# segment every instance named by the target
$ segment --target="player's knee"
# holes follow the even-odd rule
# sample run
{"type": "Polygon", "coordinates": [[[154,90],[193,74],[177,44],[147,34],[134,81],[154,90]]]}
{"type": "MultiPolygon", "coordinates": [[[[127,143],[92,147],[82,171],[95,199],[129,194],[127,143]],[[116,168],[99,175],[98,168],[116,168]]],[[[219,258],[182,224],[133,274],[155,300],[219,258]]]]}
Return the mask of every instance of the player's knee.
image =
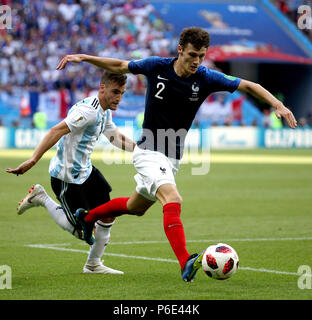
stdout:
{"type": "Polygon", "coordinates": [[[137,194],[135,197],[129,199],[127,203],[127,207],[128,213],[134,215],[139,216],[143,216],[145,213],[150,207],[150,206],[154,204],[154,201],[150,201],[137,194]]]}
{"type": "Polygon", "coordinates": [[[138,212],[137,211],[136,216],[143,216],[145,214],[146,210],[142,210],[138,212]]]}
{"type": "Polygon", "coordinates": [[[101,221],[108,224],[109,223],[113,223],[115,220],[115,218],[106,218],[99,220],[101,221]]]}
{"type": "Polygon", "coordinates": [[[183,198],[179,195],[176,196],[176,201],[174,201],[180,204],[182,204],[183,200],[183,198]]]}
{"type": "Polygon", "coordinates": [[[170,196],[169,196],[165,199],[165,203],[163,204],[172,203],[179,203],[181,205],[183,201],[182,197],[178,194],[174,194],[170,196]]]}
{"type": "Polygon", "coordinates": [[[139,216],[143,216],[147,210],[148,209],[137,208],[135,209],[133,209],[129,210],[129,213],[133,215],[139,216]]]}
{"type": "Polygon", "coordinates": [[[160,187],[159,188],[156,194],[157,199],[161,202],[162,205],[164,205],[168,203],[177,203],[182,204],[183,199],[182,198],[177,189],[174,185],[170,184],[165,184],[160,187]]]}

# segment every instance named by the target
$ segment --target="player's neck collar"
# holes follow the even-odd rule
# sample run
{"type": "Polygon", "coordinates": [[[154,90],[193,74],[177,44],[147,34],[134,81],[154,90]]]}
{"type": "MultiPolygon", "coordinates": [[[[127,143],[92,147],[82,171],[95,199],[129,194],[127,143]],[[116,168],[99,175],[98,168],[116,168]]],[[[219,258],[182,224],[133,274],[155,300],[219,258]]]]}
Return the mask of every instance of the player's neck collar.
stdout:
{"type": "Polygon", "coordinates": [[[183,73],[182,75],[180,74],[181,72],[180,73],[179,62],[178,57],[176,57],[173,61],[173,69],[177,77],[184,79],[190,78],[192,75],[193,74],[186,75],[188,76],[183,76],[183,73]]]}
{"type": "Polygon", "coordinates": [[[96,98],[99,102],[99,113],[100,111],[103,115],[106,110],[107,112],[107,109],[104,110],[101,104],[101,102],[98,96],[97,94],[96,98]]]}

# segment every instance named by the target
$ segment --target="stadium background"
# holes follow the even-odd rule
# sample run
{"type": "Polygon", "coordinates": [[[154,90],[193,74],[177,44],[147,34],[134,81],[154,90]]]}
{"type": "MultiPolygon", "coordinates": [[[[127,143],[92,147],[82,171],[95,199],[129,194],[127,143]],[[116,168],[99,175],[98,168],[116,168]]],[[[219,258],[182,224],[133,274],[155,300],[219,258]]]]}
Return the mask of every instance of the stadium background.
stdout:
{"type": "MultiPolygon", "coordinates": [[[[2,121],[0,128],[0,198],[2,206],[0,214],[0,266],[6,265],[12,268],[12,287],[9,291],[0,287],[0,300],[70,300],[74,299],[111,300],[185,300],[240,299],[289,300],[296,299],[311,300],[311,277],[303,278],[301,266],[312,267],[311,252],[311,217],[312,111],[311,30],[298,30],[298,6],[304,4],[311,6],[311,1],[198,1],[100,1],[82,0],[50,1],[2,1],[0,5],[8,5],[12,10],[12,29],[0,29],[0,116],[2,121]],[[15,207],[33,183],[41,183],[52,197],[48,174],[49,160],[56,150],[49,151],[29,173],[18,177],[7,174],[5,168],[14,168],[29,157],[47,129],[64,117],[69,106],[97,88],[101,72],[88,64],[70,65],[62,72],[55,70],[57,63],[65,54],[78,52],[129,59],[136,59],[150,55],[175,55],[177,36],[184,26],[199,25],[208,29],[212,36],[212,43],[205,64],[229,74],[259,82],[288,105],[299,121],[299,127],[292,131],[272,117],[268,106],[251,98],[236,94],[230,96],[222,94],[209,97],[196,119],[188,136],[188,148],[212,147],[209,175],[191,175],[192,170],[200,163],[194,161],[182,165],[176,180],[183,199],[183,215],[188,251],[196,252],[218,241],[227,243],[235,248],[240,258],[240,270],[231,280],[219,282],[211,280],[199,271],[195,282],[187,286],[181,280],[176,260],[163,231],[160,204],[155,204],[143,218],[123,216],[114,225],[110,243],[105,252],[105,264],[126,272],[123,277],[106,276],[86,277],[81,271],[88,252],[87,245],[60,229],[42,207],[20,216],[15,215],[15,207]]],[[[129,75],[129,89],[113,119],[125,131],[136,136],[140,130],[140,114],[144,108],[144,78],[129,75]]],[[[127,196],[135,187],[134,177],[135,171],[132,165],[118,165],[118,158],[109,166],[100,149],[108,143],[102,139],[91,160],[104,174],[113,187],[112,197],[127,196]]],[[[110,305],[98,309],[103,314],[111,311],[110,305]]],[[[25,314],[24,304],[22,308],[10,308],[10,315],[19,309],[25,314]]],[[[287,301],[280,308],[287,311],[291,303],[287,301]]],[[[49,314],[60,309],[49,306],[49,314]]],[[[212,312],[211,308],[201,308],[201,312],[212,312]]],[[[257,304],[257,314],[262,312],[257,304]]]]}
{"type": "MultiPolygon", "coordinates": [[[[201,108],[192,126],[191,146],[219,148],[291,147],[308,148],[312,146],[311,128],[312,124],[312,49],[310,29],[300,30],[297,26],[299,5],[311,5],[311,1],[174,1],[103,1],[99,0],[25,1],[6,1],[1,2],[11,8],[12,29],[0,29],[1,65],[0,90],[0,148],[34,148],[44,133],[42,130],[49,128],[65,117],[69,107],[84,97],[97,91],[101,70],[87,64],[71,65],[61,72],[54,69],[64,54],[83,53],[127,59],[140,59],[151,55],[175,56],[179,32],[184,26],[196,25],[207,29],[211,35],[211,45],[204,63],[210,67],[232,75],[260,83],[291,108],[299,123],[299,129],[292,132],[274,117],[268,105],[238,93],[232,94],[220,93],[209,96],[201,108]],[[208,129],[211,139],[203,139],[202,129],[208,129]]],[[[118,110],[114,114],[114,121],[135,138],[139,133],[144,105],[145,80],[143,76],[129,75],[128,90],[118,110]]],[[[107,141],[100,141],[99,147],[103,147],[107,141]]]]}

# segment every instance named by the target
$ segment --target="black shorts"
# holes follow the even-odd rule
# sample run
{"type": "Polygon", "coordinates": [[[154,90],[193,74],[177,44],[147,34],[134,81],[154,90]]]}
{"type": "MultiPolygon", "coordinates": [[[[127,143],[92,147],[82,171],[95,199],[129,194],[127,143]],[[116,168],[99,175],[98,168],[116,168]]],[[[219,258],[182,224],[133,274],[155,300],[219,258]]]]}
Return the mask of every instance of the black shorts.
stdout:
{"type": "Polygon", "coordinates": [[[109,193],[113,190],[99,170],[93,166],[92,171],[90,175],[86,181],[82,184],[77,184],[67,183],[57,178],[51,177],[51,185],[54,192],[57,198],[61,204],[69,222],[75,227],[77,227],[76,220],[74,216],[77,209],[79,208],[83,208],[87,210],[90,210],[96,207],[109,201],[110,197],[109,193]]]}

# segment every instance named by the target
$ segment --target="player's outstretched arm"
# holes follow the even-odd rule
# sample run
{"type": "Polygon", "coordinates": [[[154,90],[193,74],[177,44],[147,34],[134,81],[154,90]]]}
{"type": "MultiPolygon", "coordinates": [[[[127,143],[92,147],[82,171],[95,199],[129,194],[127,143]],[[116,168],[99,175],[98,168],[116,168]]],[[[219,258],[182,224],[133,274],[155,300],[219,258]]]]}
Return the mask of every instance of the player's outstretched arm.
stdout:
{"type": "Polygon", "coordinates": [[[121,149],[126,151],[133,152],[134,149],[136,144],[134,141],[123,134],[116,128],[115,130],[105,131],[104,130],[104,134],[110,142],[111,143],[115,146],[121,149]]]}
{"type": "Polygon", "coordinates": [[[50,130],[41,141],[36,148],[31,158],[27,160],[14,169],[8,168],[5,170],[9,173],[12,173],[18,175],[19,175],[23,174],[29,170],[38,162],[45,152],[55,145],[62,136],[70,132],[70,131],[65,121],[63,121],[58,124],[52,128],[50,130]]]}
{"type": "Polygon", "coordinates": [[[65,68],[68,62],[69,63],[75,63],[86,62],[94,65],[100,68],[102,68],[110,72],[117,73],[129,73],[128,65],[129,61],[111,58],[93,56],[89,55],[81,54],[76,54],[72,55],[68,55],[63,58],[60,62],[56,68],[57,70],[61,70],[65,68]]]}
{"type": "Polygon", "coordinates": [[[238,90],[242,92],[248,93],[259,99],[263,100],[274,108],[276,116],[280,119],[282,117],[285,119],[290,128],[296,128],[297,124],[297,122],[292,112],[286,107],[285,107],[283,103],[276,98],[268,91],[259,84],[249,81],[245,80],[241,80],[238,90]]]}

